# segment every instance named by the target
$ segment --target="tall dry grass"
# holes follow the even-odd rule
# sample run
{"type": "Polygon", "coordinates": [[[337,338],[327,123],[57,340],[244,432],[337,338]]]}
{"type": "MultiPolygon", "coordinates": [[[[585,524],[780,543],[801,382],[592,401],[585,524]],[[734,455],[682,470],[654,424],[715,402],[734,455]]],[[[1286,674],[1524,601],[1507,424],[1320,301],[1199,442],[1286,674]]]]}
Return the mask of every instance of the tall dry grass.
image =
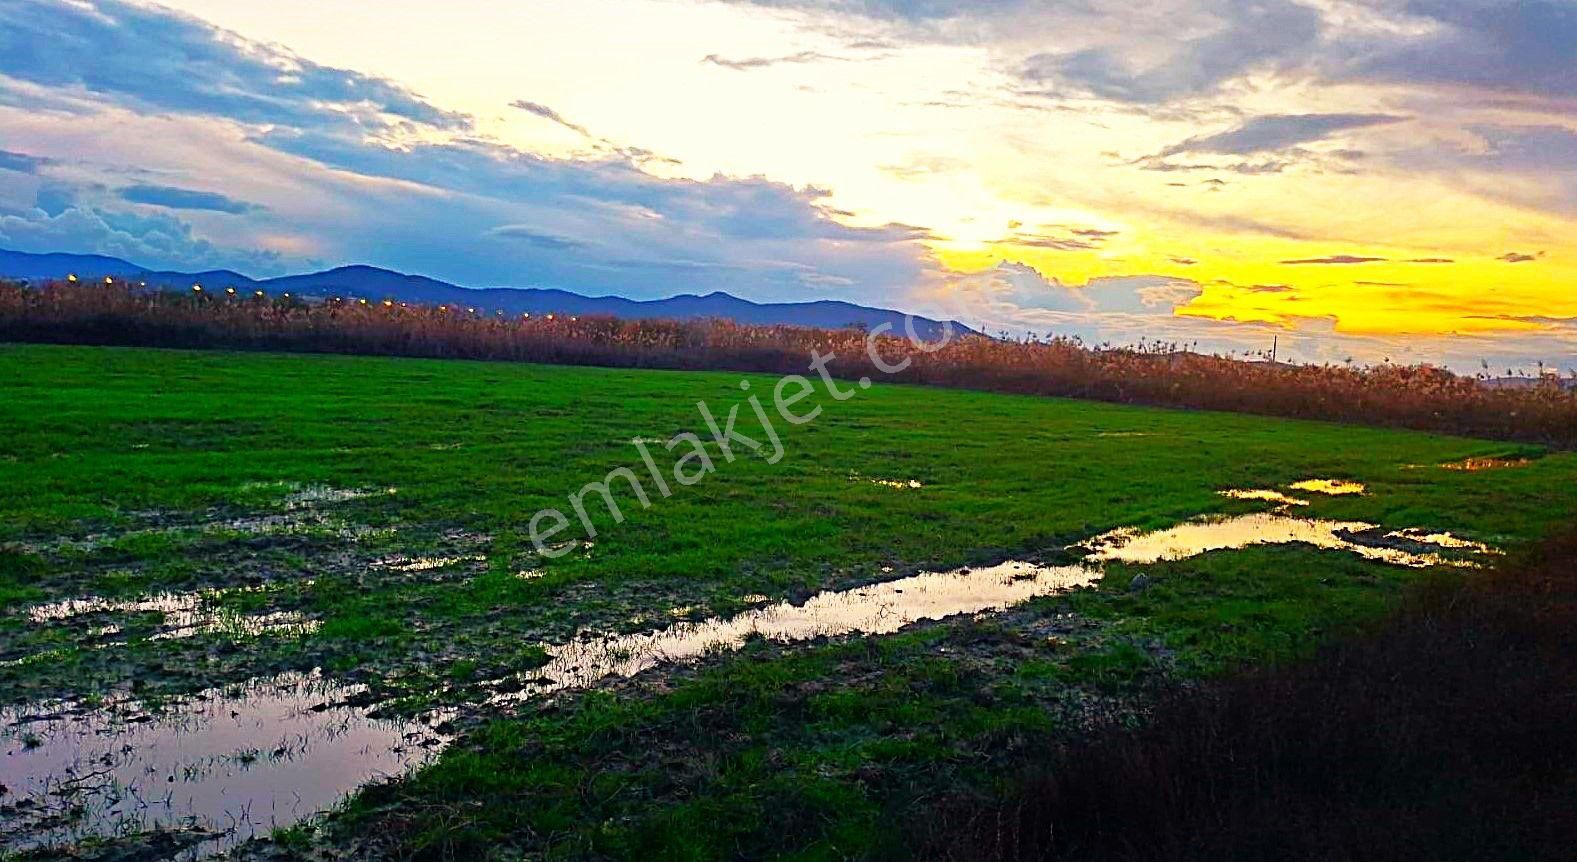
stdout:
{"type": "Polygon", "coordinates": [[[114,285],[58,282],[36,286],[0,285],[0,339],[37,342],[370,354],[673,369],[719,369],[776,373],[805,372],[812,351],[836,355],[828,367],[838,376],[852,379],[864,376],[940,386],[1379,425],[1577,448],[1577,393],[1554,380],[1524,388],[1494,387],[1429,366],[1340,367],[1272,365],[1149,346],[1138,349],[1093,348],[1071,339],[1018,342],[970,335],[931,352],[890,334],[876,340],[888,363],[910,362],[904,371],[890,376],[878,373],[867,356],[864,332],[707,321],[642,321],[562,316],[506,317],[463,308],[411,306],[354,300],[308,304],[295,299],[209,291],[185,294],[114,285]]]}

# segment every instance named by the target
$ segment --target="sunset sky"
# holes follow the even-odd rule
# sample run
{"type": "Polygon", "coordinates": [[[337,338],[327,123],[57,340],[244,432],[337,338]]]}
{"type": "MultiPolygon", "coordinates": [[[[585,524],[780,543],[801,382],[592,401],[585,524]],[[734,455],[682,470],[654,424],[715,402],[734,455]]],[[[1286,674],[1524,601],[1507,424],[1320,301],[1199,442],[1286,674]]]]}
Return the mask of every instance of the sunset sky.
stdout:
{"type": "Polygon", "coordinates": [[[100,252],[170,269],[229,267],[258,277],[363,262],[477,286],[547,286],[644,298],[722,290],[754,300],[833,298],[942,315],[994,330],[1070,333],[1098,341],[1198,341],[1209,350],[1263,349],[1278,336],[1286,356],[1309,361],[1393,361],[1577,368],[1577,0],[1247,0],[1162,0],[1158,3],[898,0],[628,0],[416,2],[412,0],[179,0],[160,6],[111,0],[0,0],[0,246],[25,251],[100,252]]]}

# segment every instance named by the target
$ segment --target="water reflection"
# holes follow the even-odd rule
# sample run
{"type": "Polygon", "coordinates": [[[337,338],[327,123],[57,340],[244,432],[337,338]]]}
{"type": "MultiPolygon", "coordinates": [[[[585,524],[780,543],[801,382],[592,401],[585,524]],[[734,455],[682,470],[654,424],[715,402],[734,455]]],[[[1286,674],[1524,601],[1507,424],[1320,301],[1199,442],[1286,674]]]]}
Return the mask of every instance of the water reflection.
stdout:
{"type": "MultiPolygon", "coordinates": [[[[1212,551],[1245,549],[1252,546],[1302,543],[1323,549],[1346,551],[1382,563],[1417,568],[1432,566],[1476,567],[1473,561],[1446,557],[1436,552],[1410,550],[1370,538],[1376,527],[1368,523],[1294,518],[1281,513],[1261,513],[1241,516],[1210,518],[1192,521],[1164,530],[1145,533],[1129,529],[1116,530],[1084,544],[1090,561],[1144,564],[1187,559],[1212,551]]],[[[1432,545],[1441,549],[1466,547],[1460,544],[1448,544],[1449,534],[1422,534],[1413,539],[1414,543],[1432,545]]]]}
{"type": "Polygon", "coordinates": [[[1366,486],[1360,483],[1341,480],[1327,479],[1310,479],[1294,483],[1289,486],[1292,490],[1303,491],[1333,496],[1360,495],[1366,493],[1366,486]]]}
{"type": "Polygon", "coordinates": [[[1469,458],[1456,462],[1441,464],[1442,469],[1466,472],[1475,472],[1500,469],[1508,469],[1529,466],[1534,462],[1530,459],[1524,458],[1512,458],[1481,457],[1477,458],[1469,458]]]}
{"type": "MultiPolygon", "coordinates": [[[[317,630],[319,622],[294,611],[246,614],[224,608],[219,603],[227,595],[264,592],[269,587],[247,587],[230,590],[214,590],[183,593],[166,593],[132,599],[110,599],[98,597],[73,598],[29,607],[25,613],[33,624],[40,625],[70,621],[83,616],[149,614],[161,614],[160,630],[151,636],[150,640],[175,640],[216,633],[234,637],[257,636],[267,634],[294,636],[309,634],[317,630]]],[[[100,625],[88,629],[98,635],[119,633],[122,629],[115,625],[100,625]]]]}
{"type": "Polygon", "coordinates": [[[289,675],[254,683],[242,689],[210,690],[156,712],[127,699],[89,708],[78,703],[0,709],[0,783],[8,790],[0,810],[0,849],[11,851],[56,844],[85,836],[194,826],[217,836],[191,855],[210,854],[277,827],[290,825],[332,806],[349,793],[380,776],[398,775],[429,760],[449,739],[436,727],[448,716],[435,714],[421,721],[403,723],[369,718],[370,707],[355,703],[363,688],[333,685],[314,675],[289,675]]]}
{"type": "Polygon", "coordinates": [[[960,614],[999,611],[1029,599],[1094,583],[1103,575],[1100,569],[1086,566],[1045,566],[1024,562],[1009,562],[994,566],[923,574],[843,591],[818,594],[801,605],[782,602],[725,619],[678,623],[659,631],[628,636],[598,637],[589,634],[563,645],[547,645],[550,660],[545,666],[506,684],[514,690],[500,693],[491,700],[494,704],[518,701],[559,691],[588,686],[606,677],[629,677],[662,663],[695,660],[713,652],[736,650],[752,636],[787,642],[856,633],[871,635],[891,633],[923,620],[937,620],[960,614]]]}

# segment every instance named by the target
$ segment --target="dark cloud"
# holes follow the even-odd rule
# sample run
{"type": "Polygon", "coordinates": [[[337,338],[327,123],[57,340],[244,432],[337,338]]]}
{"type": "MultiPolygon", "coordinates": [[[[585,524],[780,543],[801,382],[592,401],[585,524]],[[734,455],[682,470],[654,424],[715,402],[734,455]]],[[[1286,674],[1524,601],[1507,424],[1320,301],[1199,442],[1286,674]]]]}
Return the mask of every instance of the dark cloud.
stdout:
{"type": "Polygon", "coordinates": [[[1390,7],[1434,26],[1412,28],[1416,35],[1379,37],[1367,43],[1344,46],[1346,61],[1332,72],[1350,78],[1391,82],[1471,87],[1492,92],[1518,93],[1557,98],[1577,97],[1577,63],[1572,62],[1577,41],[1577,5],[1567,0],[1408,0],[1390,7]]]}
{"type": "Polygon", "coordinates": [[[42,157],[8,151],[0,149],[0,170],[26,174],[36,174],[39,168],[50,163],[50,159],[42,157]]]}
{"type": "Polygon", "coordinates": [[[1495,259],[1508,263],[1522,263],[1535,261],[1545,256],[1543,251],[1533,254],[1514,252],[1509,252],[1495,259]]]}
{"type": "Polygon", "coordinates": [[[525,100],[517,100],[510,103],[511,107],[521,110],[552,122],[586,137],[593,137],[586,128],[582,126],[569,121],[552,108],[542,104],[525,100]]]}
{"type": "Polygon", "coordinates": [[[209,211],[233,214],[242,214],[258,209],[256,205],[236,200],[221,194],[165,186],[135,185],[121,189],[119,195],[121,199],[131,203],[163,207],[167,209],[209,211]]]}
{"type": "Polygon", "coordinates": [[[1229,130],[1209,135],[1194,137],[1169,147],[1156,154],[1157,159],[1185,153],[1243,155],[1282,151],[1297,145],[1321,141],[1339,132],[1399,122],[1406,117],[1382,114],[1342,113],[1335,114],[1267,115],[1252,118],[1229,130]]]}
{"type": "Polygon", "coordinates": [[[1199,261],[1193,258],[1174,256],[1169,258],[1174,264],[1185,266],[1191,266],[1196,265],[1199,261]]]}
{"type": "Polygon", "coordinates": [[[1280,262],[1285,265],[1351,265],[1385,261],[1385,258],[1357,256],[1351,255],[1335,255],[1319,258],[1284,260],[1280,262]]]}
{"type": "Polygon", "coordinates": [[[1234,4],[1209,4],[1213,11],[1221,12],[1221,26],[1207,34],[1171,43],[1168,57],[1156,63],[1136,63],[1133,58],[1149,53],[1129,49],[1137,46],[1127,44],[1065,52],[1033,54],[1021,65],[1020,76],[1029,84],[1052,96],[1086,95],[1118,102],[1156,104],[1212,92],[1223,83],[1263,67],[1273,67],[1317,41],[1322,27],[1318,11],[1289,0],[1250,0],[1234,4]]]}
{"type": "Polygon", "coordinates": [[[585,247],[586,243],[573,239],[541,232],[524,225],[503,225],[487,230],[486,236],[523,243],[540,248],[554,250],[567,250],[585,247]]]}
{"type": "Polygon", "coordinates": [[[1454,264],[1456,260],[1448,258],[1419,258],[1417,259],[1410,259],[1404,262],[1415,264],[1454,264]]]}
{"type": "Polygon", "coordinates": [[[404,121],[458,129],[469,124],[465,116],[437,108],[398,84],[352,71],[319,65],[274,47],[252,44],[202,22],[161,9],[112,0],[78,4],[53,0],[12,0],[0,5],[0,75],[48,88],[80,88],[94,95],[162,111],[222,116],[248,123],[325,127],[380,126],[404,121]]]}

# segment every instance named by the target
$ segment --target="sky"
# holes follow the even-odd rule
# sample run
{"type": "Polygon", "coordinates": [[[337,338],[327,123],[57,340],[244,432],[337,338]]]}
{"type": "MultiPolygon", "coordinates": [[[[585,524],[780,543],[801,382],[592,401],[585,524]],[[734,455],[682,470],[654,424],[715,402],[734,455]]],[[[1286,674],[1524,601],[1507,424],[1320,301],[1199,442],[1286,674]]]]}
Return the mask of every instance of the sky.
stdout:
{"type": "Polygon", "coordinates": [[[646,298],[721,290],[758,301],[833,298],[954,318],[992,332],[1074,335],[1093,343],[1172,342],[1214,352],[1280,350],[1281,357],[1310,362],[1430,362],[1465,370],[1577,366],[1577,0],[1063,0],[624,0],[431,2],[324,0],[0,0],[0,247],[109,254],[161,269],[231,268],[259,277],[361,262],[475,286],[538,286],[646,298]]]}

